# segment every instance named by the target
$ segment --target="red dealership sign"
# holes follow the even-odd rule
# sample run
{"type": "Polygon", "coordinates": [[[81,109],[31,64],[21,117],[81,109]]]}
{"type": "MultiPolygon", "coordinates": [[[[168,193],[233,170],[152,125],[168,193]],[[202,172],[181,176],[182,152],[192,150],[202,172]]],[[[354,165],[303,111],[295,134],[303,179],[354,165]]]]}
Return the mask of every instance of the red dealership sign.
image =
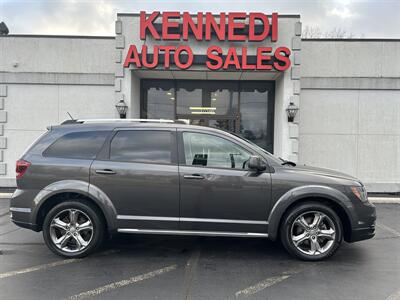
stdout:
{"type": "MultiPolygon", "coordinates": [[[[278,42],[278,14],[274,13],[269,17],[262,13],[220,13],[217,17],[208,12],[204,13],[200,12],[193,16],[186,12],[182,13],[176,12],[155,12],[148,14],[140,12],[140,38],[144,40],[149,37],[161,41],[188,41],[190,34],[198,41],[211,41],[215,36],[219,41],[242,42],[259,42],[269,38],[274,43],[278,42]],[[161,23],[155,21],[161,18],[161,23]]],[[[210,45],[207,49],[204,60],[197,60],[197,63],[202,62],[211,70],[216,70],[232,68],[239,70],[270,70],[285,71],[291,66],[290,51],[287,47],[281,46],[275,48],[262,46],[256,48],[255,56],[249,56],[247,47],[230,47],[226,52],[219,45],[210,45]]],[[[152,46],[152,51],[149,50],[147,45],[142,45],[139,53],[136,45],[130,45],[123,67],[147,68],[151,69],[161,65],[166,69],[174,65],[181,69],[187,69],[195,63],[195,55],[189,45],[158,45],[152,46]]]]}

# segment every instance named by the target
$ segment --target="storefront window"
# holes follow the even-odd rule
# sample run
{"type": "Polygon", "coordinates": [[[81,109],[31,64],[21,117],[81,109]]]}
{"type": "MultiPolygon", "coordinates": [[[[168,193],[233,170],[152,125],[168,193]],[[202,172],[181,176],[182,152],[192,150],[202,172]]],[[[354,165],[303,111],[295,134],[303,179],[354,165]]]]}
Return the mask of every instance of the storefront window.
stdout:
{"type": "Polygon", "coordinates": [[[152,119],[175,119],[175,90],[173,82],[159,81],[161,82],[154,82],[151,84],[148,82],[143,83],[143,88],[142,88],[144,104],[142,108],[142,112],[145,116],[145,118],[152,119]]]}
{"type": "Polygon", "coordinates": [[[237,133],[250,140],[267,150],[272,152],[273,148],[274,96],[274,83],[263,81],[208,81],[186,80],[142,80],[142,118],[184,119],[188,120],[190,124],[213,127],[237,133]]]}
{"type": "Polygon", "coordinates": [[[177,82],[177,114],[183,115],[200,112],[201,111],[199,108],[203,107],[202,88],[198,87],[195,82],[188,81],[190,82],[177,82]]]}
{"type": "Polygon", "coordinates": [[[260,86],[259,84],[247,83],[243,83],[240,96],[241,101],[240,104],[240,129],[239,134],[245,138],[255,143],[261,147],[270,151],[272,150],[272,144],[273,140],[270,138],[273,134],[273,125],[270,121],[273,117],[273,105],[270,103],[275,100],[270,94],[271,90],[266,86],[260,86]]]}
{"type": "Polygon", "coordinates": [[[210,116],[215,115],[229,115],[237,113],[238,105],[238,88],[237,84],[230,82],[181,81],[177,83],[177,115],[206,115],[210,116]]]}

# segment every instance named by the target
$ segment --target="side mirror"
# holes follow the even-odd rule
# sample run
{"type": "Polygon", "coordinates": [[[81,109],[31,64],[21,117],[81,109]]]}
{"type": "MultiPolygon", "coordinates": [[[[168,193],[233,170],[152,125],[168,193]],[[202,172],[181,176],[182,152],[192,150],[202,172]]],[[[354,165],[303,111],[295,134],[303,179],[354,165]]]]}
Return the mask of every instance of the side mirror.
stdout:
{"type": "Polygon", "coordinates": [[[266,169],[266,165],[259,156],[251,156],[249,160],[249,161],[248,165],[249,169],[259,171],[263,171],[266,169]]]}

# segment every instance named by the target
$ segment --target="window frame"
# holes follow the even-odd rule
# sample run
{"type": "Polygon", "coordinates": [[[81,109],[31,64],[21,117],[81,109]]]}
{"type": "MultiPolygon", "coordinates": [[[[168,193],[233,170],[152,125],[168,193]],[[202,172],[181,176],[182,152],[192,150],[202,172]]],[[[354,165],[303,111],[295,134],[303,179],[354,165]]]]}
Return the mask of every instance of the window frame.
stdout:
{"type": "Polygon", "coordinates": [[[112,133],[107,140],[105,145],[96,160],[110,161],[117,162],[139,164],[166,165],[178,165],[178,156],[177,145],[176,132],[176,128],[169,128],[155,127],[145,128],[141,127],[137,128],[130,127],[132,128],[115,128],[112,133]],[[111,152],[111,144],[115,136],[121,131],[162,131],[169,132],[171,136],[171,163],[159,162],[153,162],[135,161],[113,160],[110,158],[111,152]]]}
{"type": "Polygon", "coordinates": [[[219,133],[206,130],[196,129],[182,129],[177,130],[178,149],[179,157],[179,165],[183,167],[187,167],[207,169],[211,169],[228,170],[240,172],[249,172],[249,169],[242,169],[219,167],[211,166],[191,165],[187,165],[186,162],[185,151],[184,146],[183,133],[194,133],[205,134],[221,138],[230,142],[234,144],[238,147],[241,148],[252,155],[256,155],[260,157],[267,166],[267,168],[264,172],[270,172],[268,160],[265,159],[265,157],[253,149],[231,137],[219,133]]]}

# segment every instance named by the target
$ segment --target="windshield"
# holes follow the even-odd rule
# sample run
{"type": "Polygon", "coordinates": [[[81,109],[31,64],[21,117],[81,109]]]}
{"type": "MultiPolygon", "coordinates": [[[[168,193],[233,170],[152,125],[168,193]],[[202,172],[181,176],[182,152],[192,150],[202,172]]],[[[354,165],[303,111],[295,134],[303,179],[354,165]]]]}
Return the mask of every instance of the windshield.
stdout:
{"type": "Polygon", "coordinates": [[[253,142],[235,133],[229,132],[231,134],[239,138],[249,144],[257,150],[262,152],[265,154],[272,160],[278,164],[282,164],[283,160],[279,158],[276,157],[270,153],[253,142]]]}

